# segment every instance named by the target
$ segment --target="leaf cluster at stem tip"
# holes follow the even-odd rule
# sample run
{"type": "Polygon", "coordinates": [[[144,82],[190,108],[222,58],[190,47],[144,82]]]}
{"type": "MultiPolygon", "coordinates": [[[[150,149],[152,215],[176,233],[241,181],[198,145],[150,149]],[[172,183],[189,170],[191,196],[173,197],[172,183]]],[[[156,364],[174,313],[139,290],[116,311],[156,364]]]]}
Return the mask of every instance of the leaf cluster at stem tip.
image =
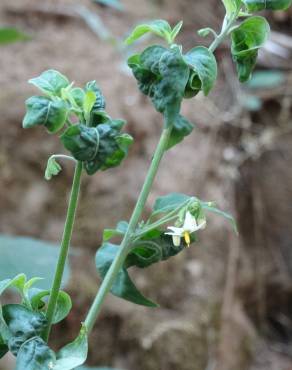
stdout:
{"type": "MultiPolygon", "coordinates": [[[[44,95],[30,97],[26,102],[26,114],[23,120],[23,128],[29,128],[40,125],[45,126],[48,132],[54,134],[59,134],[61,141],[66,149],[70,152],[73,158],[84,163],[84,168],[90,176],[99,170],[105,170],[112,167],[118,166],[127,155],[129,148],[133,141],[131,136],[121,131],[126,122],[119,119],[112,119],[105,110],[105,100],[101,91],[95,81],[88,82],[84,88],[75,87],[67,78],[59,72],[54,70],[47,70],[37,77],[30,80],[29,82],[41,90],[44,95]]],[[[60,172],[61,168],[59,164],[56,160],[57,156],[54,156],[49,159],[45,176],[48,180],[60,172]]]]}

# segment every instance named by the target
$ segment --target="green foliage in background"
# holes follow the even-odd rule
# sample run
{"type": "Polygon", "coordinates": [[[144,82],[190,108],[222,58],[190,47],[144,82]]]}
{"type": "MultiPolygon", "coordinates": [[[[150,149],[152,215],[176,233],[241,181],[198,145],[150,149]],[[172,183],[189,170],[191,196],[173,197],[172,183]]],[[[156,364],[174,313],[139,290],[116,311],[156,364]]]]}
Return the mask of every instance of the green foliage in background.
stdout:
{"type": "Polygon", "coordinates": [[[6,45],[17,42],[30,40],[30,36],[20,31],[15,28],[11,27],[0,27],[0,46],[6,45]]]}
{"type": "MultiPolygon", "coordinates": [[[[15,276],[19,274],[23,273],[30,279],[36,276],[41,278],[37,285],[47,291],[50,287],[50,285],[53,278],[55,266],[58,259],[58,246],[54,244],[40,240],[26,237],[19,237],[0,234],[0,251],[1,255],[0,262],[0,280],[15,276]],[[16,255],[19,258],[15,258],[16,255]]],[[[63,286],[68,282],[70,274],[70,270],[67,264],[63,276],[63,286]]]]}

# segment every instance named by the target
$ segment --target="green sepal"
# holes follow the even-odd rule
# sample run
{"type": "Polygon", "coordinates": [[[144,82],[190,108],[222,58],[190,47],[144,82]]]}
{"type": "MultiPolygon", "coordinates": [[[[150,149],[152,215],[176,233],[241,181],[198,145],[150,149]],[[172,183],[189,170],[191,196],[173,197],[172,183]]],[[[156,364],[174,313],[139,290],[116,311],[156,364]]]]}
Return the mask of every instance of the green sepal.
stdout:
{"type": "Polygon", "coordinates": [[[217,64],[216,59],[213,53],[209,51],[205,46],[199,46],[192,49],[185,54],[184,57],[185,62],[189,65],[192,70],[192,72],[189,77],[184,96],[187,98],[193,97],[201,90],[203,91],[204,95],[208,95],[214,84],[217,78],[217,64]]]}
{"type": "Polygon", "coordinates": [[[254,68],[256,63],[259,48],[263,46],[267,39],[269,34],[270,28],[268,23],[265,18],[258,16],[254,16],[256,17],[251,17],[242,22],[242,23],[231,32],[232,45],[231,50],[233,58],[236,64],[237,70],[238,75],[240,82],[244,82],[249,79],[254,68]]]}
{"type": "Polygon", "coordinates": [[[154,204],[152,213],[150,218],[156,217],[159,215],[166,214],[172,211],[177,210],[188,205],[188,207],[191,212],[196,218],[198,220],[205,217],[204,216],[205,211],[209,211],[215,214],[217,214],[228,220],[232,226],[235,232],[238,233],[236,222],[234,218],[228,213],[221,210],[215,206],[215,203],[211,202],[206,202],[202,201],[195,197],[190,196],[182,193],[170,193],[169,195],[163,196],[157,198],[154,204]]]}
{"type": "Polygon", "coordinates": [[[63,75],[59,72],[55,70],[51,69],[46,71],[45,71],[39,76],[35,78],[29,80],[28,82],[32,84],[38,88],[44,93],[49,95],[50,96],[61,96],[61,92],[62,90],[70,85],[70,83],[66,76],[63,75]]]}
{"type": "Polygon", "coordinates": [[[264,10],[286,10],[291,6],[292,2],[292,0],[242,0],[246,7],[249,12],[259,11],[264,10]]]}
{"type": "Polygon", "coordinates": [[[230,214],[226,212],[222,211],[216,207],[215,208],[215,204],[211,202],[201,202],[202,206],[202,207],[205,211],[209,211],[222,217],[229,221],[235,233],[238,234],[238,230],[236,222],[233,216],[230,214]]]}
{"type": "Polygon", "coordinates": [[[168,142],[167,149],[170,149],[182,141],[186,136],[190,135],[194,128],[194,125],[186,119],[186,118],[179,114],[176,119],[175,119],[170,138],[168,142]]]}
{"type": "MultiPolygon", "coordinates": [[[[116,296],[134,303],[140,305],[151,307],[157,307],[157,304],[146,298],[141,294],[132,281],[125,267],[123,267],[119,272],[117,276],[111,289],[111,293],[116,296]]],[[[119,246],[114,244],[108,243],[104,243],[97,252],[96,257],[96,264],[97,270],[102,279],[104,278],[111,265],[115,258],[119,250],[119,246]]]]}
{"type": "Polygon", "coordinates": [[[44,125],[50,133],[55,133],[59,131],[65,124],[68,112],[68,108],[64,101],[60,100],[53,100],[53,101],[46,97],[40,96],[33,96],[26,100],[26,114],[23,120],[23,128],[30,128],[39,125],[44,125]]]}

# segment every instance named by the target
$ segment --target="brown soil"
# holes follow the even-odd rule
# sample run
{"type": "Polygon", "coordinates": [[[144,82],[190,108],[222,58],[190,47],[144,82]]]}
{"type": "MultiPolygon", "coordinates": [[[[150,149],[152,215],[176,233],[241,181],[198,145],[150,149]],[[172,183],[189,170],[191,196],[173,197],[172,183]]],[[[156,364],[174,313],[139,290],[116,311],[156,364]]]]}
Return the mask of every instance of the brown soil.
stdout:
{"type": "MultiPolygon", "coordinates": [[[[258,156],[236,161],[237,154],[244,157],[243,143],[247,132],[257,138],[270,124],[268,120],[252,116],[240,109],[235,92],[239,88],[234,78],[232,63],[224,47],[217,52],[221,74],[215,90],[208,99],[200,97],[185,104],[184,113],[197,124],[196,132],[185,140],[185,144],[170,151],[165,158],[148,202],[149,208],[158,195],[176,191],[192,194],[204,199],[217,201],[221,208],[238,214],[241,237],[236,239],[225,222],[212,216],[208,228],[195,248],[189,250],[168,262],[144,271],[134,271],[135,280],[144,293],[160,303],[161,308],[156,310],[144,309],[110,297],[93,334],[90,346],[89,365],[109,365],[130,370],[201,370],[205,369],[240,370],[290,370],[292,363],[287,349],[291,343],[291,285],[289,281],[291,270],[291,201],[291,134],[275,136],[273,150],[265,150],[258,156]],[[288,319],[281,325],[281,314],[288,319]],[[275,298],[274,289],[279,290],[279,297],[275,298]],[[246,121],[252,126],[245,130],[246,121]]],[[[36,91],[25,81],[48,68],[56,68],[80,85],[96,78],[107,99],[107,109],[112,116],[128,120],[127,130],[135,137],[135,144],[128,158],[121,167],[83,179],[82,193],[73,240],[73,244],[82,248],[82,255],[72,261],[75,271],[69,289],[74,299],[74,309],[66,321],[60,325],[54,336],[54,347],[63,344],[75,335],[97,287],[93,256],[101,241],[102,229],[116,225],[117,220],[128,219],[145,175],[161,126],[161,117],[151,109],[149,102],[138,93],[134,79],[129,76],[125,66],[126,53],[99,39],[75,11],[80,4],[97,13],[116,38],[121,38],[141,19],[164,17],[173,23],[185,18],[185,30],[180,40],[189,48],[196,39],[195,30],[210,24],[218,28],[223,11],[216,1],[196,2],[190,6],[190,1],[145,1],[124,1],[126,11],[122,13],[93,5],[90,1],[1,0],[0,9],[0,23],[18,26],[33,36],[32,41],[1,48],[0,101],[1,120],[0,153],[0,232],[35,237],[58,242],[61,236],[72,173],[71,165],[65,165],[62,174],[49,183],[42,179],[46,161],[50,154],[61,151],[58,141],[40,129],[25,131],[21,128],[25,99],[36,91]]],[[[283,91],[268,98],[264,111],[271,115],[268,109],[275,100],[280,107],[286,96],[283,91]]],[[[274,108],[273,128],[281,125],[279,108],[274,108]]],[[[279,30],[289,24],[289,18],[277,20],[275,25],[279,30]]],[[[6,370],[4,362],[0,367],[6,370]]]]}

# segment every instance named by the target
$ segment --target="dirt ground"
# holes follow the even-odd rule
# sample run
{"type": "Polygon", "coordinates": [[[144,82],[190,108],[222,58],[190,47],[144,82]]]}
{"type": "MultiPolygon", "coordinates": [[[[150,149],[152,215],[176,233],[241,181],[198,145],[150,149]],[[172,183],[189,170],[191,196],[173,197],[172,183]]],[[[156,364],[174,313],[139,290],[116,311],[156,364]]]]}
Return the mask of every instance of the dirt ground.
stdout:
{"type": "MultiPolygon", "coordinates": [[[[221,208],[233,213],[238,218],[240,237],[233,236],[229,226],[217,217],[210,217],[208,230],[203,233],[197,246],[170,261],[143,271],[134,271],[135,280],[144,293],[160,303],[161,308],[153,310],[137,307],[110,296],[92,336],[88,364],[113,366],[128,370],[291,370],[292,311],[291,286],[292,257],[291,206],[292,189],[291,112],[292,77],[288,61],[272,62],[283,69],[286,83],[279,89],[263,94],[264,105],[259,113],[251,114],[242,108],[240,91],[227,50],[224,45],[217,51],[220,73],[215,90],[208,98],[200,97],[185,104],[183,108],[185,114],[198,128],[184,143],[169,152],[163,162],[148,203],[149,208],[157,196],[175,191],[182,192],[208,200],[215,200],[221,208]],[[245,143],[257,142],[268,132],[273,139],[250,152],[245,143]]],[[[180,40],[187,49],[199,40],[194,31],[205,26],[219,27],[223,11],[218,1],[170,1],[124,0],[125,12],[95,6],[90,1],[2,0],[0,4],[0,24],[15,25],[32,35],[32,41],[11,45],[0,50],[0,128],[0,233],[31,236],[55,242],[60,241],[72,174],[72,166],[66,165],[61,175],[50,182],[43,180],[46,158],[62,149],[57,141],[40,129],[24,131],[21,127],[25,99],[36,91],[26,80],[49,68],[58,69],[78,85],[96,79],[107,100],[107,109],[113,117],[122,117],[128,121],[127,130],[135,137],[135,143],[127,160],[117,169],[84,178],[73,243],[82,249],[82,255],[73,259],[74,274],[68,288],[74,299],[74,306],[69,318],[57,327],[52,344],[56,347],[74,337],[98,286],[93,256],[101,241],[102,229],[116,225],[117,220],[128,219],[143,181],[161,126],[161,116],[153,111],[147,99],[140,95],[125,63],[128,51],[98,37],[84,16],[84,9],[99,17],[115,38],[122,39],[136,23],[143,19],[165,18],[172,23],[185,19],[185,29],[180,40]]],[[[275,30],[289,36],[292,21],[290,15],[276,14],[272,21],[275,30]]],[[[6,370],[7,364],[0,361],[0,370],[6,370]]],[[[267,58],[263,57],[261,64],[267,63],[267,58]]]]}

